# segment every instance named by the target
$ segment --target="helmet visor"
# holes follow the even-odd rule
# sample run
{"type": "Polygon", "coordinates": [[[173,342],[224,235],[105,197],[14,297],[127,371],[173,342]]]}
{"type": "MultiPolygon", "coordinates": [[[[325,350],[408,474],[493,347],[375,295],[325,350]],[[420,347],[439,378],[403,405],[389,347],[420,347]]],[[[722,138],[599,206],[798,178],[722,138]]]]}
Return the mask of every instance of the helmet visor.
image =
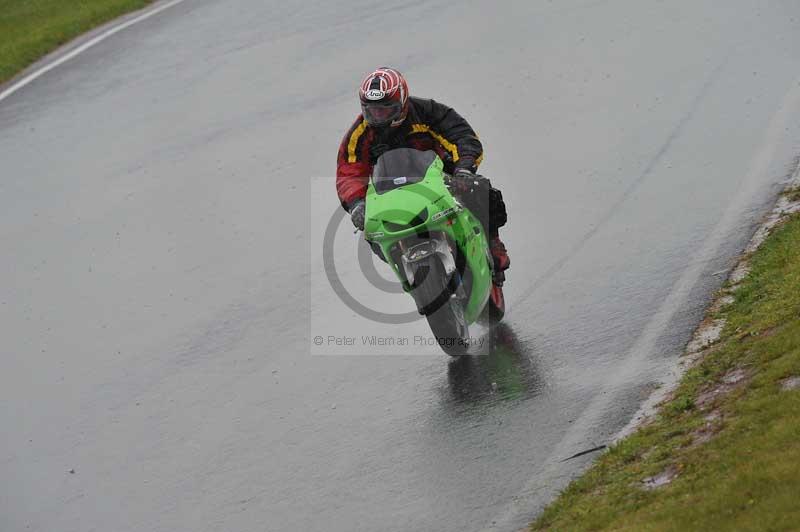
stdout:
{"type": "Polygon", "coordinates": [[[388,124],[400,117],[403,108],[399,102],[389,102],[387,103],[362,103],[362,107],[363,115],[369,125],[374,126],[383,126],[388,124]]]}

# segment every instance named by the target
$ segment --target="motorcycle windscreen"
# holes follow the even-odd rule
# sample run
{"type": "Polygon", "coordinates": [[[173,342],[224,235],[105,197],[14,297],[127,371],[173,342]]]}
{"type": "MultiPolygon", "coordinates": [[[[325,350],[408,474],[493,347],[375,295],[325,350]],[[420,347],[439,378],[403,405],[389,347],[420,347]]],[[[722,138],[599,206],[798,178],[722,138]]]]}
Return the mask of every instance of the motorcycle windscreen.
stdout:
{"type": "Polygon", "coordinates": [[[423,180],[430,166],[437,159],[437,155],[433,150],[423,151],[407,148],[400,148],[385,152],[377,161],[373,169],[372,180],[376,193],[381,194],[408,184],[417,183],[423,180]]]}

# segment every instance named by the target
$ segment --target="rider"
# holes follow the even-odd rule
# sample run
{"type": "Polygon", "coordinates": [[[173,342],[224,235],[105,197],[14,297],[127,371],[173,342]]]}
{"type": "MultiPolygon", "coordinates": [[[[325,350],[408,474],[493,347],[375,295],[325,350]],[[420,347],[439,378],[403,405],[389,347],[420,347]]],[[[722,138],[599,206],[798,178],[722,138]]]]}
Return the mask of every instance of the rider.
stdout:
{"type": "MultiPolygon", "coordinates": [[[[453,176],[452,184],[457,194],[460,190],[468,191],[476,180],[485,179],[475,174],[483,156],[482,145],[469,123],[451,108],[433,100],[409,96],[408,84],[402,75],[396,69],[381,67],[369,74],[360,85],[359,92],[362,111],[344,137],[338,150],[336,189],[343,207],[350,213],[352,222],[357,229],[364,230],[365,194],[373,166],[380,155],[390,149],[406,147],[422,150],[435,150],[445,163],[445,171],[453,176]]],[[[498,234],[497,227],[490,223],[489,235],[491,252],[495,263],[491,299],[497,309],[505,309],[502,287],[505,279],[504,271],[511,265],[506,249],[498,234]]],[[[492,189],[500,199],[499,191],[492,189]]]]}

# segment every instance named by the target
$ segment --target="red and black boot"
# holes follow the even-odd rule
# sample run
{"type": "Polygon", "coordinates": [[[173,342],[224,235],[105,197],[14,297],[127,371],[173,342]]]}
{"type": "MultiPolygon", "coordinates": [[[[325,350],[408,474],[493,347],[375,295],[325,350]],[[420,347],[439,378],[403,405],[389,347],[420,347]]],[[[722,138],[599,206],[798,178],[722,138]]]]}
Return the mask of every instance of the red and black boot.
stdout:
{"type": "Polygon", "coordinates": [[[505,280],[505,276],[504,271],[510,267],[510,260],[505,246],[498,236],[492,236],[490,244],[490,249],[494,262],[493,283],[489,300],[484,311],[484,315],[490,322],[498,322],[503,318],[505,311],[505,302],[502,287],[505,280]]]}

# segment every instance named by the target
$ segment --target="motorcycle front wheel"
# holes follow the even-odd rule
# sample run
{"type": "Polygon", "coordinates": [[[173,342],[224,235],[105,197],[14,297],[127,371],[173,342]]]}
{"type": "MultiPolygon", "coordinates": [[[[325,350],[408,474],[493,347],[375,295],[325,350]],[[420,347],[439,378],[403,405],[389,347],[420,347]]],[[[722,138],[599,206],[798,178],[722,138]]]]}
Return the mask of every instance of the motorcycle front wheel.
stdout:
{"type": "Polygon", "coordinates": [[[459,298],[453,296],[457,283],[457,272],[449,279],[443,266],[437,257],[433,256],[418,264],[414,276],[416,281],[413,290],[413,295],[426,318],[433,334],[442,350],[449,355],[456,356],[464,354],[467,350],[469,339],[469,330],[464,316],[463,307],[459,298]]]}

